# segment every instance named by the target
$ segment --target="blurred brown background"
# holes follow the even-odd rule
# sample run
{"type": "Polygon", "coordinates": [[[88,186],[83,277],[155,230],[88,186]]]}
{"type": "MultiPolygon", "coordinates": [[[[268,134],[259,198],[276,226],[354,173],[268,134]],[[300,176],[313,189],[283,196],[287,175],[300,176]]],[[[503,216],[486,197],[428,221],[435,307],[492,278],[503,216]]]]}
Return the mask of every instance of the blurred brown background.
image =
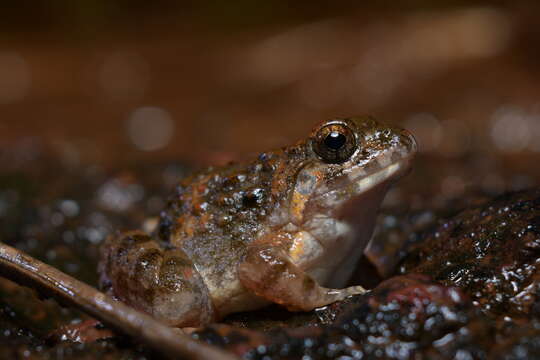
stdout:
{"type": "Polygon", "coordinates": [[[536,183],[540,154],[540,54],[539,7],[534,1],[384,1],[368,3],[355,1],[328,2],[324,1],[152,1],[2,1],[0,14],[0,148],[44,142],[60,153],[66,162],[90,161],[117,167],[127,162],[161,159],[184,159],[200,163],[222,162],[243,154],[282,145],[303,136],[313,124],[329,117],[369,113],[386,121],[403,124],[415,133],[427,159],[419,166],[445,168],[441,180],[445,191],[463,190],[471,182],[497,191],[536,183]]]}

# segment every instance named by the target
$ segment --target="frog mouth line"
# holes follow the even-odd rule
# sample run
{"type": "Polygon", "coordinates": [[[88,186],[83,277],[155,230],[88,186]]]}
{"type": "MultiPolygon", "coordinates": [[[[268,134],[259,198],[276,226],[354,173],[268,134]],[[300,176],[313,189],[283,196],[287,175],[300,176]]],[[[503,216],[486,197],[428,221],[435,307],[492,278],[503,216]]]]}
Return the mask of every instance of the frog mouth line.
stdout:
{"type": "Polygon", "coordinates": [[[410,168],[411,159],[415,156],[408,156],[371,174],[367,175],[362,171],[357,171],[361,174],[354,174],[354,172],[347,174],[348,180],[347,179],[348,184],[340,186],[332,190],[326,191],[319,195],[315,196],[312,200],[319,200],[323,198],[335,197],[337,201],[342,196],[347,197],[346,194],[356,196],[364,193],[390,179],[397,181],[400,178],[407,173],[410,168]]]}
{"type": "Polygon", "coordinates": [[[357,179],[351,179],[351,184],[353,188],[354,193],[359,194],[363,193],[380,184],[389,179],[396,181],[403,176],[410,167],[410,158],[405,158],[374,173],[366,176],[360,176],[364,178],[359,180],[357,179]]]}

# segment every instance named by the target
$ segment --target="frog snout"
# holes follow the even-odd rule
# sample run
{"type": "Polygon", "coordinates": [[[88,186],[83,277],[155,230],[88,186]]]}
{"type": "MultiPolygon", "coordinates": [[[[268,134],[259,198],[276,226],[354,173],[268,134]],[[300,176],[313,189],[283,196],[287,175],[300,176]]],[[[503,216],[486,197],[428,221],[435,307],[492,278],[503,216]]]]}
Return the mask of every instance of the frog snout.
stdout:
{"type": "Polygon", "coordinates": [[[410,154],[410,155],[414,155],[417,151],[418,147],[417,142],[413,134],[409,131],[405,129],[401,129],[399,130],[401,137],[401,141],[403,145],[404,145],[410,154]]]}

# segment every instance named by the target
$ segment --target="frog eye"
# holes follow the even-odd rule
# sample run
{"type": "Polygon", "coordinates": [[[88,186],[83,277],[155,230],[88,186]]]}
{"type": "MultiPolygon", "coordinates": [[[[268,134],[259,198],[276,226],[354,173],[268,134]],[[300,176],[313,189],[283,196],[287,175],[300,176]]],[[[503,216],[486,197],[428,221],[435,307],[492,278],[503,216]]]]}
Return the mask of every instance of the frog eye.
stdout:
{"type": "Polygon", "coordinates": [[[316,154],[324,161],[328,163],[342,163],[348,160],[353,155],[357,148],[357,143],[353,132],[349,127],[344,124],[337,123],[324,126],[317,131],[313,140],[313,148],[316,154]]]}

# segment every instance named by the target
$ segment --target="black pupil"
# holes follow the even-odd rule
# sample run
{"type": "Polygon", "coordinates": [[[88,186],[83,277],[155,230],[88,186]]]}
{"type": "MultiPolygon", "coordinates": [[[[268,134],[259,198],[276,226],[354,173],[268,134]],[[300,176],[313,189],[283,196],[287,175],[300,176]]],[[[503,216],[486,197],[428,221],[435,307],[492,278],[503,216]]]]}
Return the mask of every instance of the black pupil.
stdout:
{"type": "Polygon", "coordinates": [[[334,150],[338,150],[345,145],[346,141],[346,136],[338,132],[333,131],[335,132],[332,132],[326,137],[324,141],[326,146],[331,149],[334,150]]]}

